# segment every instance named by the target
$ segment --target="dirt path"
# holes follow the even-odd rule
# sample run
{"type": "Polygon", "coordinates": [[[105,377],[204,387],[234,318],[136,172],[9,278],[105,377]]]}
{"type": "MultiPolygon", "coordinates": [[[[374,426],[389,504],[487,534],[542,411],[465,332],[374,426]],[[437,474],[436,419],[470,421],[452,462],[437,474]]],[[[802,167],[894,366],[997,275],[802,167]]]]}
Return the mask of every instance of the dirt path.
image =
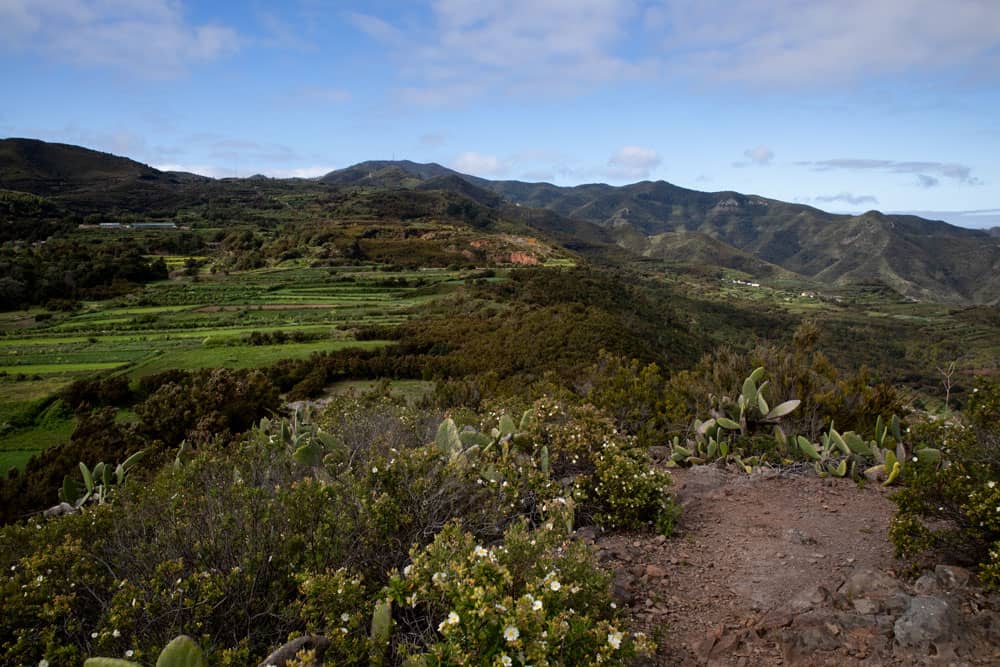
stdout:
{"type": "Polygon", "coordinates": [[[861,487],[847,480],[824,480],[808,474],[753,476],[706,466],[674,472],[677,495],[684,512],[678,536],[668,539],[654,536],[618,535],[597,539],[598,556],[614,569],[616,598],[631,606],[638,621],[662,647],[653,665],[821,665],[1000,664],[1000,617],[989,610],[999,608],[996,598],[987,599],[965,582],[968,572],[955,568],[962,582],[956,584],[947,573],[922,579],[924,590],[917,590],[899,578],[887,532],[894,506],[880,485],[861,487]],[[947,609],[940,632],[921,626],[912,646],[899,647],[901,632],[897,619],[907,615],[917,594],[935,595],[947,609]]]}

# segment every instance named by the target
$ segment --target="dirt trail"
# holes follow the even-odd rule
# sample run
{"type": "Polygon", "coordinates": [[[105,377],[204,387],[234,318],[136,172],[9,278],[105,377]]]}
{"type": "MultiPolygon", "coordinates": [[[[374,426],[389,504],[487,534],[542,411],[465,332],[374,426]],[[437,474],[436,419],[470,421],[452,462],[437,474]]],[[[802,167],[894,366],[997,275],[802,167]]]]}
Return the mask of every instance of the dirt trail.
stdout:
{"type": "Polygon", "coordinates": [[[678,535],[670,539],[653,536],[620,535],[597,538],[598,556],[614,569],[616,598],[631,606],[639,622],[662,647],[653,665],[835,665],[1000,664],[1000,620],[998,599],[983,596],[959,567],[954,569],[962,582],[952,581],[951,569],[922,579],[923,591],[896,577],[902,564],[894,558],[887,531],[894,507],[881,485],[859,486],[847,480],[821,479],[809,474],[747,475],[708,466],[672,472],[684,512],[678,535]],[[898,619],[909,614],[916,595],[936,595],[946,610],[940,631],[920,626],[911,646],[901,647],[898,619]]]}

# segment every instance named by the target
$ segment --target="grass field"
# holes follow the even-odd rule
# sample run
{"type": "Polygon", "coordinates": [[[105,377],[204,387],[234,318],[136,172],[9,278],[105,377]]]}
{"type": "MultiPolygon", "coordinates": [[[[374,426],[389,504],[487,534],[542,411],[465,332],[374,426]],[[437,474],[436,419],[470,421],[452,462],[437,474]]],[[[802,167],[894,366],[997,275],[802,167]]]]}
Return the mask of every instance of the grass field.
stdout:
{"type": "MultiPolygon", "coordinates": [[[[135,294],[105,302],[86,302],[75,313],[49,312],[39,309],[0,314],[0,475],[11,467],[21,467],[34,454],[71,436],[73,420],[25,424],[24,413],[77,378],[101,373],[121,372],[133,379],[171,369],[252,368],[318,353],[352,347],[371,349],[386,345],[388,341],[355,341],[353,331],[362,326],[394,326],[413,316],[416,310],[452,292],[466,279],[462,272],[441,269],[389,271],[379,266],[311,267],[293,263],[283,267],[170,280],[152,284],[135,294]],[[279,344],[251,345],[251,333],[306,337],[279,344]]],[[[392,389],[417,398],[427,387],[401,385],[392,389]]],[[[184,258],[175,258],[173,264],[182,264],[184,258]]]]}

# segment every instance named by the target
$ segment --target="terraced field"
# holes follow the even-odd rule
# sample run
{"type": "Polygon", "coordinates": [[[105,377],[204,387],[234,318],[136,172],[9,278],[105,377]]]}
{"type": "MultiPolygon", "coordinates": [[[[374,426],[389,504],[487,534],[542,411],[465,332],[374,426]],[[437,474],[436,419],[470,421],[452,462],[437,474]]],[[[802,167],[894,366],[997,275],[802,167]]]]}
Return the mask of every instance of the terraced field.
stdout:
{"type": "Polygon", "coordinates": [[[312,353],[354,347],[369,349],[390,343],[377,340],[356,341],[354,334],[359,327],[398,324],[413,316],[415,309],[447,295],[467,277],[460,272],[437,269],[414,271],[387,271],[377,265],[328,269],[294,265],[223,275],[204,275],[148,285],[142,292],[116,301],[87,303],[75,313],[24,311],[0,315],[0,476],[10,467],[21,467],[31,455],[68,438],[74,424],[71,417],[39,422],[39,406],[75,379],[99,373],[124,373],[132,380],[169,369],[194,369],[212,367],[247,368],[264,366],[283,359],[308,357],[312,353]],[[250,335],[284,333],[285,343],[255,345],[250,335]]]}

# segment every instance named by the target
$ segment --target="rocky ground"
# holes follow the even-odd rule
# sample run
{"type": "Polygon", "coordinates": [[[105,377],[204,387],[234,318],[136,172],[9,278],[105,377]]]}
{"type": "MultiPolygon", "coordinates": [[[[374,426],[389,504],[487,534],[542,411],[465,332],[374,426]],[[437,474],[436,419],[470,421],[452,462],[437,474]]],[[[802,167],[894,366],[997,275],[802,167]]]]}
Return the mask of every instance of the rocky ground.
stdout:
{"type": "Polygon", "coordinates": [[[886,532],[894,509],[885,488],[807,474],[771,473],[751,476],[710,466],[672,471],[684,515],[677,535],[669,539],[647,535],[583,536],[593,538],[600,559],[614,570],[616,599],[632,608],[636,621],[656,639],[661,649],[651,665],[839,665],[1000,665],[1000,596],[984,594],[965,568],[942,565],[915,580],[900,576],[906,565],[895,559],[886,532]]]}

